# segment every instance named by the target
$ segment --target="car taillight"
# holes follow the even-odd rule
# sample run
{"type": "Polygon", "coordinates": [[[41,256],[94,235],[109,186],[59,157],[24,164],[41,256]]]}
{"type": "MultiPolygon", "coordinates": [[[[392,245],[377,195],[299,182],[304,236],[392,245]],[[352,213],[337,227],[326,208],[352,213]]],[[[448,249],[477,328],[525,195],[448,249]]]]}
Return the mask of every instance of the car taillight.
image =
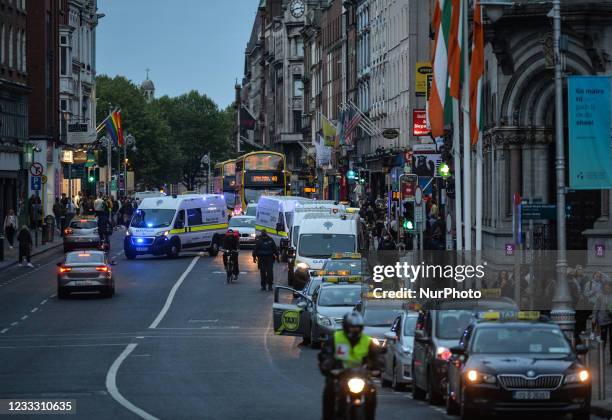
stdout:
{"type": "Polygon", "coordinates": [[[66,235],[70,235],[73,234],[73,229],[69,228],[66,228],[64,232],[66,235]]]}
{"type": "Polygon", "coordinates": [[[109,268],[106,266],[99,266],[95,268],[97,269],[95,270],[102,272],[109,272],[109,268]]]}
{"type": "Polygon", "coordinates": [[[70,272],[72,269],[69,267],[60,267],[59,269],[59,273],[63,273],[70,272]]]}
{"type": "Polygon", "coordinates": [[[452,354],[448,348],[444,347],[439,347],[436,352],[437,358],[442,360],[447,361],[449,360],[452,354]]]}

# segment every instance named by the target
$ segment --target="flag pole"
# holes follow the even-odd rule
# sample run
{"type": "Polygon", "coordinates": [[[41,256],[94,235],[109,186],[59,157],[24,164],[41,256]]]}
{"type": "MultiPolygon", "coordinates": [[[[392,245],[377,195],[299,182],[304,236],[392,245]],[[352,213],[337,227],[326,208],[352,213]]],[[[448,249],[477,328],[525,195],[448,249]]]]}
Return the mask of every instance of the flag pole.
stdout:
{"type": "Polygon", "coordinates": [[[461,164],[461,144],[460,121],[460,112],[459,101],[457,98],[453,98],[453,147],[455,190],[455,218],[456,240],[456,247],[457,251],[461,251],[463,249],[463,245],[462,200],[462,187],[461,164]]]}
{"type": "Polygon", "coordinates": [[[477,252],[482,250],[482,228],[483,206],[483,158],[482,137],[482,133],[479,133],[476,155],[476,229],[475,248],[477,252]]]}
{"type": "Polygon", "coordinates": [[[468,4],[468,0],[461,1],[463,9],[463,43],[464,47],[462,52],[464,65],[463,95],[463,183],[464,227],[464,236],[465,244],[464,249],[470,252],[472,248],[471,221],[472,223],[471,212],[471,156],[470,121],[470,77],[469,46],[468,23],[469,25],[468,4]]]}

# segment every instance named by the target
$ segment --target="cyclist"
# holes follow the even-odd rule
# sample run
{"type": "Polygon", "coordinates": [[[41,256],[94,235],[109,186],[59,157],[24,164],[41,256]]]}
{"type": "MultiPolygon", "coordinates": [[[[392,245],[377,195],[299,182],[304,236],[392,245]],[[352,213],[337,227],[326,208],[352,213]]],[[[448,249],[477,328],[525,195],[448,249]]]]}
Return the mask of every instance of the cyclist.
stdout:
{"type": "Polygon", "coordinates": [[[227,271],[228,254],[231,255],[233,264],[234,272],[235,279],[237,280],[239,272],[238,258],[239,246],[239,235],[238,231],[234,231],[229,228],[224,237],[223,244],[223,248],[225,252],[223,254],[223,260],[224,266],[227,271]]]}
{"type": "Polygon", "coordinates": [[[100,248],[104,251],[108,252],[110,249],[110,236],[113,230],[112,224],[110,223],[109,216],[106,214],[102,213],[97,219],[98,230],[98,234],[100,239],[100,248]]]}

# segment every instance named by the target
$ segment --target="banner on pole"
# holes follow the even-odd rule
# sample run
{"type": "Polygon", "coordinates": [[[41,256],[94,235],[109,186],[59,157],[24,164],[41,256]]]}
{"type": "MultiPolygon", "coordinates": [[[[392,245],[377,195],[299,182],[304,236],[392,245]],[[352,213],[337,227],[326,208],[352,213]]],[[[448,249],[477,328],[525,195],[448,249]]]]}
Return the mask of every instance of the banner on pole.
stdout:
{"type": "Polygon", "coordinates": [[[611,98],[611,78],[604,76],[569,76],[568,81],[569,151],[569,185],[571,189],[612,189],[612,163],[611,132],[612,124],[611,115],[612,111],[611,98]]]}

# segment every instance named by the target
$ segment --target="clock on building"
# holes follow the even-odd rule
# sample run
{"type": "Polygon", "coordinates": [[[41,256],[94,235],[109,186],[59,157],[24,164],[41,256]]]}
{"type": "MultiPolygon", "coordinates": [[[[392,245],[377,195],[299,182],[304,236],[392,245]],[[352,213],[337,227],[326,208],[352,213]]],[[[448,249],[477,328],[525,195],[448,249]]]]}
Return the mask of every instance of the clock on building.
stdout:
{"type": "Polygon", "coordinates": [[[304,15],[305,9],[305,5],[303,0],[293,0],[290,4],[290,9],[291,15],[295,18],[300,18],[304,15]]]}

